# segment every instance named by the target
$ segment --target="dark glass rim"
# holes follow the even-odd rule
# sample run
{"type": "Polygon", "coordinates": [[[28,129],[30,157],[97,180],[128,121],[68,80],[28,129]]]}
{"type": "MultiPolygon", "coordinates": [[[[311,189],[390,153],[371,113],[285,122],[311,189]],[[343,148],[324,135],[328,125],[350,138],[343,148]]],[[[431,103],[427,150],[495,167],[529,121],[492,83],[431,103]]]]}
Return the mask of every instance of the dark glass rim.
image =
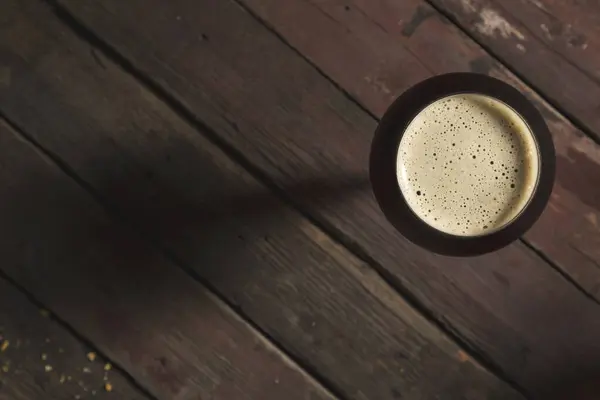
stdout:
{"type": "Polygon", "coordinates": [[[483,254],[497,250],[516,240],[528,230],[539,218],[549,200],[554,181],[555,169],[555,152],[550,132],[541,114],[523,94],[510,85],[489,76],[471,73],[451,73],[430,78],[410,88],[394,101],[381,120],[372,143],[370,158],[370,179],[376,199],[386,217],[398,231],[410,241],[426,249],[440,254],[458,256],[471,256],[483,254]],[[410,207],[403,196],[397,178],[397,159],[400,142],[409,123],[427,106],[440,99],[450,96],[465,93],[481,94],[503,102],[517,113],[529,127],[537,144],[539,153],[539,174],[536,187],[528,203],[516,218],[500,229],[488,234],[479,236],[455,236],[436,229],[419,218],[410,207]]]}

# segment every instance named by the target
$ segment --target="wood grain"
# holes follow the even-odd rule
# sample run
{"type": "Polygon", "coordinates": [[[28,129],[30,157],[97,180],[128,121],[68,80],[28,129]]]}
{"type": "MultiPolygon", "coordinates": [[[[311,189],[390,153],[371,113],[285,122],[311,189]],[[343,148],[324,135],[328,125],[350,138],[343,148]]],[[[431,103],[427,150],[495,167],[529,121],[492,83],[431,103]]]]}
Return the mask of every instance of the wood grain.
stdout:
{"type": "Polygon", "coordinates": [[[0,400],[90,399],[128,399],[135,400],[148,399],[124,377],[121,371],[117,370],[93,348],[86,346],[58,324],[47,310],[38,309],[22,294],[4,280],[0,278],[0,349],[6,346],[5,350],[0,350],[0,400]]]}
{"type": "MultiPolygon", "coordinates": [[[[14,76],[10,85],[0,90],[0,107],[7,116],[65,162],[119,213],[144,231],[182,263],[215,288],[249,318],[347,399],[431,399],[442,396],[452,398],[522,399],[520,395],[485,370],[410,307],[370,269],[297,213],[292,211],[150,93],[101,54],[92,55],[88,45],[64,30],[55,18],[31,1],[13,2],[14,23],[0,32],[0,52],[14,76]]],[[[277,356],[270,364],[259,355],[248,354],[243,338],[234,337],[224,322],[205,316],[209,312],[186,296],[185,286],[180,291],[171,280],[178,278],[178,271],[158,270],[156,254],[143,247],[136,248],[116,237],[114,253],[125,252],[126,260],[108,272],[91,267],[95,274],[108,275],[120,283],[120,297],[101,309],[110,314],[117,303],[127,310],[131,303],[144,308],[117,323],[153,330],[168,329],[161,325],[161,319],[178,310],[169,320],[173,330],[184,330],[190,321],[176,318],[182,313],[198,324],[197,347],[214,347],[215,357],[227,357],[220,365],[230,362],[232,376],[219,376],[217,398],[244,398],[235,388],[249,386],[247,398],[254,398],[253,385],[243,383],[246,361],[253,363],[257,381],[270,377],[263,385],[262,398],[327,398],[298,376],[276,369],[277,356]]],[[[315,175],[294,189],[316,193],[334,202],[364,188],[366,181],[351,174],[336,178],[315,175]]],[[[133,346],[139,361],[144,361],[136,332],[128,330],[119,335],[121,341],[133,346]]],[[[176,384],[190,372],[191,365],[169,368],[169,379],[163,384],[176,384]]],[[[14,272],[19,280],[27,282],[38,292],[33,269],[30,274],[14,272]]],[[[159,385],[166,377],[149,375],[149,384],[159,385]]],[[[107,333],[96,340],[111,343],[116,339],[107,333]]],[[[65,318],[74,318],[72,309],[61,310],[65,318]]],[[[93,282],[82,282],[80,291],[88,291],[93,282]]],[[[126,363],[126,369],[137,369],[133,363],[126,363]]],[[[49,242],[48,251],[60,246],[49,242]]],[[[33,197],[43,202],[49,195],[33,197]]],[[[102,329],[94,324],[88,330],[102,329]]],[[[50,287],[42,291],[55,293],[50,287]]]]}
{"type": "MultiPolygon", "coordinates": [[[[290,196],[296,204],[363,256],[372,260],[379,270],[408,292],[439,321],[479,351],[512,378],[534,394],[570,378],[575,364],[580,370],[594,369],[600,352],[597,336],[600,331],[600,316],[598,304],[590,300],[521,244],[517,243],[497,253],[473,259],[456,259],[434,256],[407,243],[385,221],[368,190],[346,195],[333,202],[321,193],[292,190],[305,179],[316,176],[324,180],[338,181],[340,174],[365,177],[370,138],[377,124],[304,60],[233,2],[207,3],[183,0],[147,7],[138,2],[62,0],[62,4],[78,19],[85,24],[202,119],[290,196]]],[[[340,31],[330,35],[367,43],[360,49],[366,49],[371,42],[324,14],[313,4],[306,5],[302,14],[295,13],[303,7],[290,0],[284,4],[291,14],[304,21],[304,29],[296,34],[307,42],[296,41],[283,30],[278,31],[311,60],[318,58],[299,43],[311,43],[312,49],[328,41],[327,25],[340,31]]],[[[393,73],[395,86],[387,85],[375,75],[368,79],[392,93],[414,82],[423,73],[409,68],[416,63],[408,60],[385,68],[393,73]]],[[[425,49],[440,59],[451,50],[455,54],[477,46],[461,38],[461,47],[443,52],[431,47],[425,49]]],[[[341,49],[320,50],[320,54],[345,51],[352,53],[358,47],[340,42],[341,49]]],[[[438,18],[425,18],[417,33],[429,22],[445,23],[438,18]]],[[[356,74],[353,80],[362,84],[367,74],[356,74]]],[[[285,12],[273,6],[268,12],[278,15],[285,12]]],[[[269,20],[269,24],[279,29],[277,19],[269,20]]],[[[369,60],[385,66],[386,59],[369,60]]],[[[321,69],[327,72],[327,64],[319,63],[321,69]]],[[[344,61],[349,70],[355,63],[344,61]]],[[[280,25],[293,24],[286,18],[280,25]]],[[[399,8],[405,2],[392,2],[399,8]]],[[[409,21],[412,13],[402,16],[409,21]]]]}
{"type": "Polygon", "coordinates": [[[508,9],[513,5],[520,7],[520,13],[513,13],[523,24],[528,24],[537,37],[547,46],[575,65],[597,82],[600,82],[600,3],[593,0],[562,1],[552,0],[523,0],[519,3],[507,3],[508,9]]]}
{"type": "Polygon", "coordinates": [[[397,53],[389,50],[401,43],[422,65],[421,72],[427,76],[454,71],[470,71],[488,74],[503,80],[517,87],[529,97],[543,113],[552,131],[558,156],[557,169],[557,181],[551,202],[543,217],[524,238],[528,243],[545,254],[592,296],[600,300],[600,234],[597,223],[600,212],[599,193],[594,189],[600,173],[600,159],[597,146],[555,110],[434,10],[419,0],[398,2],[382,0],[376,1],[357,1],[345,5],[326,2],[313,6],[303,0],[291,1],[284,8],[272,0],[244,0],[258,14],[279,30],[286,38],[376,116],[382,116],[390,99],[418,81],[408,73],[396,73],[397,77],[407,77],[402,83],[389,78],[390,74],[380,71],[383,64],[390,71],[403,71],[409,63],[396,61],[397,53]],[[338,74],[339,58],[335,56],[334,49],[352,55],[350,59],[359,58],[375,48],[384,49],[379,57],[365,57],[363,64],[351,62],[352,68],[344,68],[344,75],[338,74]],[[304,20],[315,20],[313,35],[301,28],[297,19],[291,15],[305,15],[304,20]],[[323,50],[323,36],[338,38],[336,44],[330,46],[329,51],[323,50]]]}
{"type": "MultiPolygon", "coordinates": [[[[2,152],[2,167],[0,171],[0,207],[3,213],[0,250],[3,255],[2,269],[40,299],[72,326],[96,344],[98,349],[121,366],[154,395],[162,399],[278,399],[284,396],[299,399],[331,399],[328,395],[229,310],[179,269],[124,227],[114,223],[92,198],[2,122],[0,128],[0,148],[2,152]]],[[[82,363],[71,364],[74,369],[82,363]]]]}
{"type": "MultiPolygon", "coordinates": [[[[282,399],[331,399],[329,395],[223,304],[124,225],[115,223],[95,200],[63,173],[46,157],[19,137],[11,128],[2,123],[0,127],[0,208],[3,218],[0,230],[0,253],[3,257],[2,269],[98,346],[101,351],[123,367],[146,388],[160,399],[282,399]]],[[[19,104],[19,96],[36,98],[49,114],[57,110],[50,105],[54,98],[51,88],[41,86],[39,80],[29,80],[36,70],[61,59],[43,39],[48,32],[36,28],[52,15],[34,3],[18,2],[4,3],[4,16],[14,17],[16,22],[2,25],[2,65],[12,69],[10,85],[1,87],[2,106],[19,104]],[[7,41],[40,63],[28,66],[5,46],[7,41]],[[27,80],[30,92],[8,92],[9,87],[19,90],[27,80]]],[[[68,86],[96,105],[92,110],[94,116],[103,117],[101,105],[109,99],[92,95],[88,88],[74,84],[68,86]]],[[[56,129],[49,131],[43,112],[32,118],[33,109],[22,103],[21,111],[29,115],[50,137],[65,138],[56,129]]],[[[97,158],[82,158],[97,172],[105,165],[118,166],[118,158],[111,164],[96,152],[97,158]]],[[[93,133],[94,125],[87,125],[71,131],[75,137],[84,138],[93,133]]],[[[54,72],[49,79],[60,87],[68,76],[54,72]]],[[[59,40],[67,34],[56,22],[52,38],[59,40]]],[[[54,115],[68,126],[70,114],[54,115]]],[[[87,47],[83,47],[89,60],[95,60],[87,47]]],[[[64,52],[68,56],[70,43],[66,43],[64,52]]],[[[93,61],[89,65],[104,71],[93,61]]],[[[139,93],[137,86],[130,86],[134,93],[139,93]]],[[[87,154],[82,146],[79,156],[87,154]]]]}
{"type": "Polygon", "coordinates": [[[431,0],[431,2],[449,14],[459,25],[492,51],[507,65],[521,76],[560,109],[585,128],[598,140],[600,136],[600,3],[593,1],[515,0],[431,0]]]}

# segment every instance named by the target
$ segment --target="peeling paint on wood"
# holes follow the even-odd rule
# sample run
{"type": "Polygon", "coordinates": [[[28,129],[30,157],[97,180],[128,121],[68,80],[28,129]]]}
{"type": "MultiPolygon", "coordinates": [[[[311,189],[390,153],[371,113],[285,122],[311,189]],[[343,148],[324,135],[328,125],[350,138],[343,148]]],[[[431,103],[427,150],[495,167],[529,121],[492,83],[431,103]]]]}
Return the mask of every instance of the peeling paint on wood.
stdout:
{"type": "Polygon", "coordinates": [[[512,25],[503,17],[499,13],[494,10],[489,8],[486,8],[480,11],[480,21],[474,27],[481,33],[485,35],[492,36],[501,35],[502,37],[507,39],[513,37],[513,36],[521,40],[526,40],[525,36],[516,28],[512,25]]]}

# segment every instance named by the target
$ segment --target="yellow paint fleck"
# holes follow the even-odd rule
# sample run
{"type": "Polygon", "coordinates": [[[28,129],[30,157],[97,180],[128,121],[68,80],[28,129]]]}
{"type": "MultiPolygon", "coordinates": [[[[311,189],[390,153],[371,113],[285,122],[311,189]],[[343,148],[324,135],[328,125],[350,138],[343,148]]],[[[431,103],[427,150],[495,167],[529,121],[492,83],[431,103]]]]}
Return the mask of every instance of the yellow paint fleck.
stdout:
{"type": "Polygon", "coordinates": [[[62,384],[65,382],[66,378],[64,374],[60,376],[59,383],[62,384]]]}
{"type": "Polygon", "coordinates": [[[87,355],[88,360],[92,362],[95,361],[96,357],[96,353],[92,352],[89,352],[87,355]]]}
{"type": "Polygon", "coordinates": [[[2,370],[4,373],[8,373],[9,371],[9,364],[6,364],[2,366],[2,370]]]}
{"type": "Polygon", "coordinates": [[[67,381],[71,381],[72,379],[72,377],[71,376],[67,376],[67,381]]]}
{"type": "Polygon", "coordinates": [[[51,372],[53,369],[54,368],[50,365],[45,365],[44,369],[45,369],[46,372],[51,372]]]}
{"type": "Polygon", "coordinates": [[[112,369],[112,365],[110,363],[106,363],[104,367],[105,372],[106,371],[110,371],[112,369]]]}
{"type": "Polygon", "coordinates": [[[465,362],[469,360],[470,358],[464,351],[460,350],[459,350],[457,354],[458,359],[462,362],[465,362]]]}
{"type": "Polygon", "coordinates": [[[4,340],[0,346],[0,352],[3,352],[7,350],[10,344],[9,340],[4,340]]]}
{"type": "Polygon", "coordinates": [[[83,367],[82,370],[84,373],[91,373],[91,369],[87,367],[83,367]]]}
{"type": "Polygon", "coordinates": [[[112,392],[113,388],[112,384],[108,382],[106,382],[104,386],[105,390],[108,392],[112,392]]]}
{"type": "Polygon", "coordinates": [[[45,309],[40,309],[40,313],[43,317],[48,318],[50,315],[49,311],[45,309]]]}
{"type": "Polygon", "coordinates": [[[48,357],[47,354],[43,353],[41,355],[41,360],[46,361],[48,357]]]}

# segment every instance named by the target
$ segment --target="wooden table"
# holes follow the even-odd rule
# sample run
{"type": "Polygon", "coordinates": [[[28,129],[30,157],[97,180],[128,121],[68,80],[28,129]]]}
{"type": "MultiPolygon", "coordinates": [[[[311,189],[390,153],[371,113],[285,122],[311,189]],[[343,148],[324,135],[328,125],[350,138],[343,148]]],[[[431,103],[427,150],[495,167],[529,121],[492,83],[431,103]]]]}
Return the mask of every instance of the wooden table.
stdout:
{"type": "Polygon", "coordinates": [[[2,0],[0,12],[0,399],[330,400],[467,399],[598,399],[600,388],[600,4],[590,0],[2,0]],[[558,157],[557,180],[550,203],[540,221],[521,240],[496,253],[468,259],[437,257],[405,241],[384,219],[373,198],[367,177],[369,144],[379,118],[396,95],[427,76],[451,71],[473,71],[497,77],[521,89],[543,113],[552,131],[558,157]]]}

